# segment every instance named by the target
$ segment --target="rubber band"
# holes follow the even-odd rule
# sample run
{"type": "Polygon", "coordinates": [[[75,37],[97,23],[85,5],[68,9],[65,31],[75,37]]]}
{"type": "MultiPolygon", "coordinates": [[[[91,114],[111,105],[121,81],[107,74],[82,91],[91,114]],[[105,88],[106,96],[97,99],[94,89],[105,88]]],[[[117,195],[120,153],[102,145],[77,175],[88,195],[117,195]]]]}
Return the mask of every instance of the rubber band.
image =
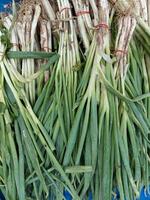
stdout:
{"type": "Polygon", "coordinates": [[[61,9],[60,12],[61,13],[65,10],[72,9],[69,7],[65,7],[61,9]]]}
{"type": "Polygon", "coordinates": [[[18,47],[18,49],[21,45],[22,44],[12,43],[10,44],[14,47],[18,47]]]}
{"type": "Polygon", "coordinates": [[[76,16],[80,16],[81,15],[93,13],[92,9],[91,11],[78,11],[76,14],[76,16]]]}
{"type": "Polygon", "coordinates": [[[6,13],[1,14],[5,17],[10,16],[8,15],[10,14],[6,13]]]}
{"type": "Polygon", "coordinates": [[[115,54],[119,53],[125,55],[128,53],[124,50],[118,49],[114,51],[115,54]]]}
{"type": "Polygon", "coordinates": [[[44,47],[40,49],[45,50],[52,51],[52,49],[48,47],[44,47]]]}
{"type": "Polygon", "coordinates": [[[93,27],[97,30],[101,29],[99,28],[109,29],[109,26],[108,25],[104,23],[101,23],[93,27]]]}

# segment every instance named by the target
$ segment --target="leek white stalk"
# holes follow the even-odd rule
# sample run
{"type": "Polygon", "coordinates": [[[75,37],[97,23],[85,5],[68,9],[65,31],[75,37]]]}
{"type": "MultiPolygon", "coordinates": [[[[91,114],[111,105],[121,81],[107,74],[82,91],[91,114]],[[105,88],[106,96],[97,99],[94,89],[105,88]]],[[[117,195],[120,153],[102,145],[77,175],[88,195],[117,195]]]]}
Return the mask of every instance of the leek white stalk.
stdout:
{"type": "Polygon", "coordinates": [[[86,50],[90,49],[89,48],[89,41],[87,32],[85,26],[83,19],[83,18],[82,14],[79,14],[78,16],[78,13],[82,12],[81,13],[85,10],[82,9],[84,9],[82,3],[83,5],[82,1],[78,0],[80,1],[74,0],[76,1],[73,1],[74,6],[75,10],[76,14],[77,13],[77,18],[79,29],[81,33],[82,39],[86,50]]]}
{"type": "Polygon", "coordinates": [[[54,21],[56,18],[56,16],[52,7],[49,1],[47,0],[41,0],[41,2],[46,12],[46,13],[51,21],[54,21]]]}

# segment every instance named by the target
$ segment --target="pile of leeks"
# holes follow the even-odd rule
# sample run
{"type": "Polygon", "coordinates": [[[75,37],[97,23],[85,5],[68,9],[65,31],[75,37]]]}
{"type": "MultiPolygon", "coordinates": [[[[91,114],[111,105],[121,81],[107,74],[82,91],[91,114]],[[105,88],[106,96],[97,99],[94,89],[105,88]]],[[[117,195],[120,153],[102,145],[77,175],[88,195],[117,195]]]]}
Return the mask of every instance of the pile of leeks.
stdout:
{"type": "Polygon", "coordinates": [[[0,188],[7,200],[42,200],[51,199],[64,200],[64,191],[68,191],[74,200],[87,200],[90,192],[92,192],[93,200],[109,200],[116,197],[115,188],[119,190],[121,200],[131,200],[139,197],[139,190],[144,186],[146,194],[150,193],[148,187],[150,183],[150,47],[150,0],[109,0],[23,0],[18,8],[13,1],[13,14],[2,15],[0,22],[0,154],[0,188]]]}

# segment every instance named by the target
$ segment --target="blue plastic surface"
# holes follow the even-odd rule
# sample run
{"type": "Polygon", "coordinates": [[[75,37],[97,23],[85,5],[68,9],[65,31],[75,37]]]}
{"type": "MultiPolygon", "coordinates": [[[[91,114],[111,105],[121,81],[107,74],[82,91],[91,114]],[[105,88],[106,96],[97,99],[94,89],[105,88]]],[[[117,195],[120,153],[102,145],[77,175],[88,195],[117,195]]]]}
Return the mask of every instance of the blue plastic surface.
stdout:
{"type": "MultiPolygon", "coordinates": [[[[0,0],[0,13],[3,12],[8,12],[11,8],[12,0],[0,0]]],[[[20,0],[15,0],[15,2],[18,2],[22,0],[20,0]]]]}
{"type": "Polygon", "coordinates": [[[72,200],[72,198],[69,192],[68,191],[64,191],[64,196],[66,199],[67,200],[72,200]]]}
{"type": "Polygon", "coordinates": [[[5,199],[2,193],[0,193],[0,200],[5,200],[5,199]]]}
{"type": "MultiPolygon", "coordinates": [[[[147,192],[145,192],[144,187],[143,187],[141,191],[140,198],[136,200],[150,200],[150,194],[149,195],[147,190],[147,192]]],[[[64,191],[64,195],[66,199],[67,200],[72,200],[72,198],[70,194],[68,193],[70,192],[64,191]]],[[[116,198],[115,199],[113,198],[112,200],[119,200],[120,197],[119,192],[116,188],[114,191],[116,194],[116,198]]],[[[95,200],[92,198],[92,194],[90,191],[89,196],[89,200],[95,200]]],[[[150,193],[150,186],[149,188],[149,193],[150,193]]]]}
{"type": "MultiPolygon", "coordinates": [[[[140,196],[140,199],[137,200],[150,200],[150,193],[149,195],[146,191],[146,193],[144,192],[144,188],[142,188],[140,196]]],[[[70,192],[64,191],[64,195],[66,199],[67,200],[72,200],[72,198],[70,194],[68,193],[70,192]]],[[[2,193],[0,193],[0,200],[5,200],[4,195],[3,197],[2,193]]],[[[95,200],[92,198],[92,194],[90,191],[89,196],[89,200],[95,200]]],[[[119,194],[117,191],[117,199],[112,199],[115,200],[119,200],[119,194]]]]}
{"type": "Polygon", "coordinates": [[[93,200],[92,193],[91,191],[89,194],[89,200],[93,200]]]}
{"type": "Polygon", "coordinates": [[[0,0],[0,12],[4,12],[8,9],[5,8],[8,6],[5,6],[9,4],[13,1],[9,0],[0,0]]]}
{"type": "Polygon", "coordinates": [[[140,198],[140,200],[150,200],[150,186],[149,189],[149,195],[147,190],[147,192],[144,191],[144,188],[142,188],[140,198]]]}

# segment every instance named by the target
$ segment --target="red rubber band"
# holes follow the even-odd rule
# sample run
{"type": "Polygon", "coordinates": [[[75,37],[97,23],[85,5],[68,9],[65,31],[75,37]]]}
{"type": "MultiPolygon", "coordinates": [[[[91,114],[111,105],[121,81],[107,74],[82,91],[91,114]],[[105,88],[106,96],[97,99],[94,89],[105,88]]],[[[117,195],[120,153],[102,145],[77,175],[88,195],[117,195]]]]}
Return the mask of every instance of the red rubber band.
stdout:
{"type": "Polygon", "coordinates": [[[100,28],[109,29],[109,26],[108,25],[104,23],[101,23],[99,24],[95,26],[94,26],[96,30],[99,30],[100,28]]]}
{"type": "Polygon", "coordinates": [[[61,13],[65,10],[72,9],[69,7],[65,7],[61,9],[60,12],[61,13]]]}
{"type": "Polygon", "coordinates": [[[1,14],[5,17],[9,16],[9,14],[7,13],[3,13],[5,14],[1,14]]]}
{"type": "Polygon", "coordinates": [[[14,47],[18,47],[19,49],[20,45],[21,44],[13,43],[12,43],[10,44],[14,47]]]}
{"type": "Polygon", "coordinates": [[[79,11],[75,14],[78,16],[86,14],[88,14],[92,13],[92,9],[91,11],[79,11]]]}
{"type": "Polygon", "coordinates": [[[128,53],[124,50],[118,49],[117,50],[116,49],[114,53],[116,54],[119,53],[126,55],[128,53]]]}
{"type": "Polygon", "coordinates": [[[52,51],[52,49],[48,47],[43,47],[42,50],[45,50],[52,51]]]}

